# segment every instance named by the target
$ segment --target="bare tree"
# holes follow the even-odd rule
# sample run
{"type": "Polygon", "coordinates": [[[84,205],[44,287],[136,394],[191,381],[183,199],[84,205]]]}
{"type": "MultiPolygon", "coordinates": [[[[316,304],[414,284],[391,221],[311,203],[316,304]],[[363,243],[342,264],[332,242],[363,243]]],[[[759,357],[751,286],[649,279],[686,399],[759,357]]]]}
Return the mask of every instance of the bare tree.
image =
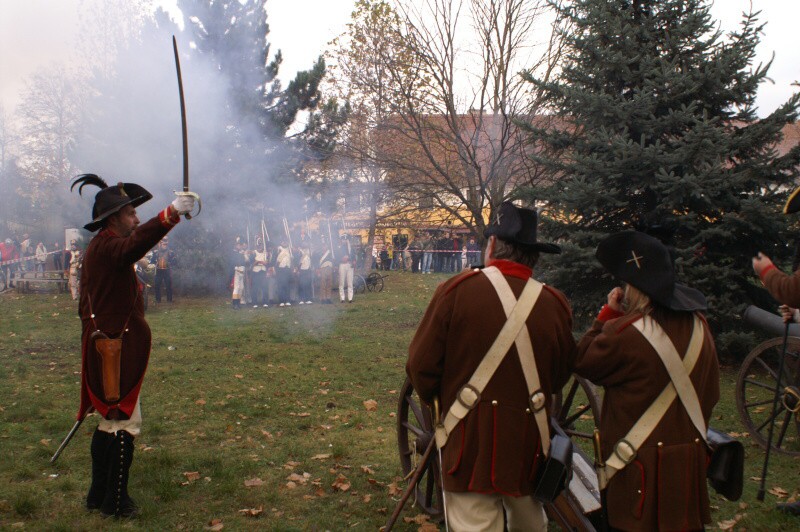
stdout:
{"type": "Polygon", "coordinates": [[[363,127],[367,141],[360,149],[349,152],[375,176],[380,176],[381,195],[400,205],[438,207],[447,213],[450,220],[459,220],[480,237],[485,226],[485,217],[520,188],[536,183],[542,176],[526,155],[526,138],[514,121],[538,113],[540,98],[518,74],[524,69],[547,79],[554,75],[561,48],[557,24],[546,0],[429,0],[397,4],[398,15],[383,3],[361,2],[391,12],[379,33],[383,39],[357,41],[359,54],[349,54],[353,63],[344,78],[371,94],[369,117],[363,127]],[[543,42],[536,42],[540,35],[546,36],[543,42]]]}
{"type": "Polygon", "coordinates": [[[50,198],[54,190],[62,188],[72,176],[73,171],[69,156],[79,128],[81,104],[81,93],[74,80],[69,77],[63,68],[55,67],[34,74],[26,85],[25,96],[17,110],[21,135],[19,159],[21,168],[26,178],[21,195],[27,197],[35,204],[50,198]]]}

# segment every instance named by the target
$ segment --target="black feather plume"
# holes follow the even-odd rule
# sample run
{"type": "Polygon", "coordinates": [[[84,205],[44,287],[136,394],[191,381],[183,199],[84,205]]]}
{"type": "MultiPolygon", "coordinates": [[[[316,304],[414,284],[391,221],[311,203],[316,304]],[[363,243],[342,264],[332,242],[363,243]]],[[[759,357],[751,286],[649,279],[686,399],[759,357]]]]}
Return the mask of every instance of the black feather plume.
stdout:
{"type": "Polygon", "coordinates": [[[71,192],[76,185],[80,184],[78,190],[80,195],[82,195],[82,188],[87,185],[91,185],[96,186],[101,189],[107,188],[108,186],[106,182],[101,178],[94,174],[83,174],[76,177],[71,186],[70,189],[71,192]]]}

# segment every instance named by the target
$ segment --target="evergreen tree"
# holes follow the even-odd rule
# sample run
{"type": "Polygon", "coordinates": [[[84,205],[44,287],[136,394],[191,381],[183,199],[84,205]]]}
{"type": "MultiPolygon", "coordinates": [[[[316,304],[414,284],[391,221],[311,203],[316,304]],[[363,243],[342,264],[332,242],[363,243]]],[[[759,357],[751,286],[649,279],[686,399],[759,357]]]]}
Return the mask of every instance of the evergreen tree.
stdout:
{"type": "Polygon", "coordinates": [[[768,116],[758,120],[754,103],[758,86],[765,81],[770,64],[752,65],[763,27],[755,13],[745,14],[739,30],[723,37],[709,15],[710,2],[703,0],[576,0],[558,9],[568,22],[562,75],[557,81],[544,82],[527,73],[526,78],[546,96],[556,118],[548,127],[536,119],[527,125],[538,163],[560,176],[548,186],[531,192],[537,200],[546,202],[544,232],[563,244],[564,254],[550,274],[552,282],[568,294],[583,325],[599,309],[611,284],[594,257],[598,241],[610,233],[635,228],[661,237],[673,252],[680,281],[703,291],[709,299],[711,323],[723,344],[736,340],[737,317],[746,306],[764,297],[756,286],[749,259],[758,250],[785,258],[785,217],[779,213],[788,187],[792,188],[800,155],[798,146],[781,157],[773,150],[784,125],[797,119],[800,96],[795,95],[768,116]]]}

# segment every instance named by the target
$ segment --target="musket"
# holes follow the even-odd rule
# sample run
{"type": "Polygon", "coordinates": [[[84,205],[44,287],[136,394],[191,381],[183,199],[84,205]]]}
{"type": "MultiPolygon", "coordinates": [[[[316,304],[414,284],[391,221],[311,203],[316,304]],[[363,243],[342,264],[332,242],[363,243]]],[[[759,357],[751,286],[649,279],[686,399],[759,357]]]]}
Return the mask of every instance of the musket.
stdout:
{"type": "Polygon", "coordinates": [[[89,406],[82,416],[77,420],[60,445],[52,457],[51,456],[50,462],[52,465],[56,461],[68,444],[86,417],[93,409],[93,407],[89,406]]]}
{"type": "MultiPolygon", "coordinates": [[[[183,162],[183,188],[182,192],[175,192],[176,195],[188,195],[194,197],[198,206],[198,210],[195,216],[199,214],[202,208],[201,201],[199,195],[189,191],[189,168],[188,145],[188,138],[186,114],[185,101],[177,42],[173,34],[173,46],[177,77],[180,101],[182,132],[183,162]]],[[[192,213],[186,213],[184,217],[188,220],[193,217],[192,213]]]]}

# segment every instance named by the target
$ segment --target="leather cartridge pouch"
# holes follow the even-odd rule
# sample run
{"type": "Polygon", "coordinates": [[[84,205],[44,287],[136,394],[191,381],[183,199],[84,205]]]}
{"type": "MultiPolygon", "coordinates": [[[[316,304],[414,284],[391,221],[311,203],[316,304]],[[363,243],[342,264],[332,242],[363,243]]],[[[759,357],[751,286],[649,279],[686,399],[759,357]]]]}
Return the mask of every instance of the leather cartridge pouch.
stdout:
{"type": "Polygon", "coordinates": [[[720,494],[730,501],[736,501],[741,497],[743,485],[744,451],[742,443],[721,432],[709,427],[707,431],[707,442],[712,454],[707,469],[707,477],[710,485],[720,494]]]}
{"type": "Polygon", "coordinates": [[[568,485],[571,479],[572,471],[573,443],[568,437],[559,433],[554,433],[551,439],[549,456],[537,467],[533,497],[542,502],[553,502],[568,485]]]}
{"type": "Polygon", "coordinates": [[[116,402],[120,399],[120,383],[121,361],[122,338],[110,338],[102,332],[97,329],[91,336],[98,354],[102,378],[103,393],[105,402],[111,403],[116,402]]]}

